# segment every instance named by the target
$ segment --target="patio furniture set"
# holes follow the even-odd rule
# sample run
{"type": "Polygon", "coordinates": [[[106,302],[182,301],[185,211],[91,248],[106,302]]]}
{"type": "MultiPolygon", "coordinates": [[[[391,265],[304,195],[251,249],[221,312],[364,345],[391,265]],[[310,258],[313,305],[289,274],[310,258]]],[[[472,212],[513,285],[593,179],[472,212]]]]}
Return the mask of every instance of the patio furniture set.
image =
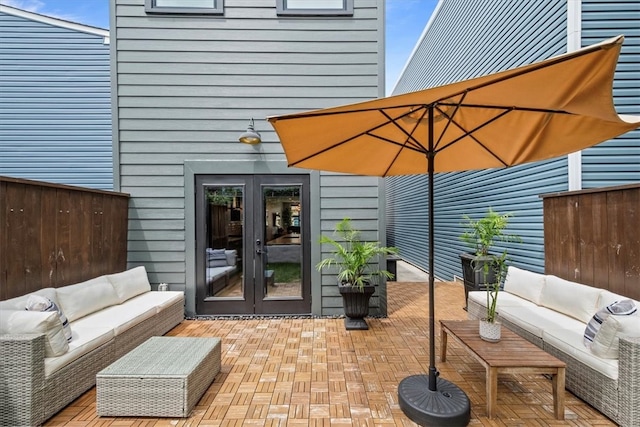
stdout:
{"type": "Polygon", "coordinates": [[[153,336],[165,334],[184,319],[184,296],[182,292],[164,292],[152,291],[144,267],[139,267],[120,273],[102,276],[80,283],[57,288],[47,288],[19,297],[0,302],[0,425],[16,426],[41,424],[96,384],[96,374],[153,336]],[[24,310],[30,302],[47,299],[54,311],[24,310]],[[58,307],[66,319],[71,333],[71,341],[66,336],[58,307]]]}
{"type": "MultiPolygon", "coordinates": [[[[627,315],[607,315],[589,346],[585,345],[585,331],[595,314],[602,310],[614,312],[614,307],[629,298],[605,290],[569,281],[550,275],[539,274],[510,266],[504,285],[497,301],[498,316],[502,324],[536,346],[566,363],[566,388],[623,427],[640,425],[640,317],[637,310],[627,315]]],[[[485,316],[487,301],[486,291],[471,291],[468,296],[468,319],[479,319],[485,316]]],[[[640,302],[634,300],[635,307],[640,307],[640,302]]]]}

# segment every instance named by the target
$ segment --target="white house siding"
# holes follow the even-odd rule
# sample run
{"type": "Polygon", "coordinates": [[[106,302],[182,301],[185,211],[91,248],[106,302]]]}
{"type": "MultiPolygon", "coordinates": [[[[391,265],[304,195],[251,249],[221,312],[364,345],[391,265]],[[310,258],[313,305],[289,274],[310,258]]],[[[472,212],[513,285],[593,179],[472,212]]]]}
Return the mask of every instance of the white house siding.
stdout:
{"type": "Polygon", "coordinates": [[[0,175],[108,190],[113,189],[111,111],[108,31],[44,16],[5,6],[0,6],[0,175]]]}
{"type": "MultiPolygon", "coordinates": [[[[131,194],[129,245],[129,264],[146,266],[153,284],[167,282],[174,289],[190,291],[193,249],[188,243],[195,221],[188,209],[193,197],[185,193],[185,162],[205,161],[207,173],[215,174],[220,164],[234,161],[286,165],[282,148],[273,130],[264,117],[332,106],[375,98],[383,94],[383,0],[354,0],[354,17],[277,17],[275,0],[224,0],[224,16],[146,15],[143,0],[114,0],[112,4],[112,25],[115,110],[114,116],[117,189],[131,194]],[[254,118],[256,129],[262,136],[263,143],[256,147],[237,143],[238,135],[245,130],[250,118],[254,118]]],[[[379,179],[347,176],[338,179],[322,174],[310,197],[322,199],[320,209],[311,213],[312,231],[330,231],[343,210],[355,218],[368,234],[382,240],[384,210],[379,208],[379,179]],[[351,202],[347,211],[338,205],[346,199],[351,202]]],[[[314,314],[333,314],[337,292],[325,284],[329,280],[313,270],[312,288],[321,288],[320,297],[312,302],[314,314]]],[[[320,248],[313,235],[312,261],[320,260],[320,248]]],[[[236,173],[252,173],[245,169],[236,173]]]]}
{"type": "MultiPolygon", "coordinates": [[[[482,0],[442,0],[398,83],[393,93],[397,94],[475,77],[532,63],[567,51],[567,0],[527,1],[482,0]]],[[[435,179],[435,271],[437,277],[448,280],[461,276],[459,254],[468,250],[458,237],[462,232],[462,213],[478,219],[491,207],[500,212],[513,214],[508,232],[522,235],[522,243],[507,245],[513,264],[535,271],[544,272],[543,221],[542,203],[539,194],[568,190],[568,166],[567,157],[509,168],[437,175],[435,179]]],[[[396,177],[387,179],[388,219],[388,242],[397,246],[408,260],[422,268],[427,269],[427,236],[426,179],[422,177],[396,177]]],[[[607,30],[601,32],[598,41],[618,33],[607,30]]],[[[627,52],[637,51],[638,42],[631,41],[627,52]]],[[[639,26],[637,14],[626,23],[639,26]]],[[[617,161],[621,161],[629,152],[617,154],[617,161]]],[[[601,2],[600,9],[616,2],[601,2]]],[[[637,137],[632,144],[638,146],[637,137]]],[[[623,54],[622,63],[627,61],[623,54]]],[[[637,175],[630,178],[637,181],[637,175]]]]}

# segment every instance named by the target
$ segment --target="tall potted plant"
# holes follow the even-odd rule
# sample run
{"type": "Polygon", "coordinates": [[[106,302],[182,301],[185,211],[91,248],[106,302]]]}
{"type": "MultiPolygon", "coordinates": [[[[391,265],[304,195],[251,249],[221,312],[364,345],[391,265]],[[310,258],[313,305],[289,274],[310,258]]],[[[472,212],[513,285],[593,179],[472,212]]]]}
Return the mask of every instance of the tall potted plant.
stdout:
{"type": "Polygon", "coordinates": [[[333,248],[331,256],[325,258],[316,265],[317,271],[334,266],[338,268],[337,281],[339,291],[343,298],[343,307],[346,315],[345,326],[347,330],[359,329],[366,330],[368,326],[364,318],[369,312],[369,300],[375,289],[375,283],[380,278],[393,279],[393,274],[386,270],[378,268],[378,256],[398,254],[397,248],[380,246],[379,242],[363,242],[360,237],[360,231],[353,228],[350,218],[346,217],[336,224],[334,234],[335,238],[324,235],[320,237],[320,244],[330,244],[333,248]]]}
{"type": "Polygon", "coordinates": [[[491,268],[484,269],[486,265],[494,261],[494,257],[489,252],[495,241],[514,242],[522,240],[518,235],[504,233],[512,213],[500,214],[490,208],[485,216],[476,221],[467,215],[463,215],[464,223],[464,232],[460,237],[469,247],[473,252],[460,254],[462,266],[465,295],[465,310],[468,291],[486,290],[488,285],[496,283],[495,269],[491,268]]]}

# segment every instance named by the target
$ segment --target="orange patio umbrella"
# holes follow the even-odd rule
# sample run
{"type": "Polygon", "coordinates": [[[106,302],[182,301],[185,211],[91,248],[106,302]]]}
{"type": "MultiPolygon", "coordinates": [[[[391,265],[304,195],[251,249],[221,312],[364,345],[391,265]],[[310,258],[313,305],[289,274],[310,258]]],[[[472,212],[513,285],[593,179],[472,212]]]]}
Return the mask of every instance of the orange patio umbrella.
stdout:
{"type": "Polygon", "coordinates": [[[278,116],[268,118],[280,138],[289,166],[370,176],[428,174],[429,218],[429,293],[430,363],[429,376],[415,376],[404,379],[399,386],[399,398],[402,409],[413,421],[438,423],[442,425],[466,425],[469,420],[468,397],[453,384],[439,377],[435,365],[434,312],[433,173],[505,167],[557,157],[589,147],[640,127],[640,117],[617,115],[612,99],[613,77],[624,36],[618,37],[540,62],[481,77],[429,89],[332,108],[278,116]]]}

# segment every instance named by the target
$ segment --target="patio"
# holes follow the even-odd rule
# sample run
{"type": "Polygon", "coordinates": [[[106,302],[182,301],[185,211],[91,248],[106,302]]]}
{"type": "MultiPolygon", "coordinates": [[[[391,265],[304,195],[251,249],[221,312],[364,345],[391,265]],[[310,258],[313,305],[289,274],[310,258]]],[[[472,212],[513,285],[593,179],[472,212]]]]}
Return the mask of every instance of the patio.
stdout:
{"type": "MultiPolygon", "coordinates": [[[[49,426],[236,426],[244,425],[365,426],[415,425],[401,411],[397,402],[397,385],[405,376],[426,373],[429,365],[427,311],[427,282],[389,282],[389,318],[368,318],[369,331],[345,331],[342,318],[267,318],[243,320],[187,320],[172,330],[169,335],[213,337],[222,337],[222,369],[188,419],[126,418],[98,418],[95,411],[95,387],[45,423],[49,426]]],[[[471,426],[614,426],[608,419],[570,393],[566,392],[565,421],[554,419],[551,381],[540,375],[505,375],[499,377],[497,417],[491,420],[486,417],[485,370],[457,342],[450,340],[446,364],[437,360],[437,366],[444,378],[454,382],[468,394],[472,405],[471,426]]],[[[436,319],[465,319],[463,286],[458,283],[438,282],[436,286],[436,319]]],[[[401,280],[416,280],[420,275],[398,266],[401,280]]],[[[435,347],[439,348],[439,330],[435,347]]]]}

